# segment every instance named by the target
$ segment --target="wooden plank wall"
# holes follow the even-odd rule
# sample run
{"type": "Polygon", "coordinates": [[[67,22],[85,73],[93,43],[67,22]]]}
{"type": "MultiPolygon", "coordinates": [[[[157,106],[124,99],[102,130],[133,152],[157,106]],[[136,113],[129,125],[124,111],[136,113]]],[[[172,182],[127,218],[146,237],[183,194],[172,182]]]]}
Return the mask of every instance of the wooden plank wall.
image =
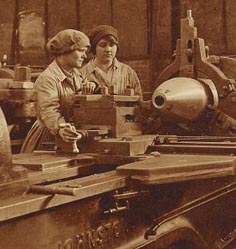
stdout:
{"type": "MultiPolygon", "coordinates": [[[[205,39],[206,44],[210,47],[210,53],[220,55],[236,55],[236,0],[149,0],[150,8],[148,8],[146,4],[148,0],[132,0],[128,1],[124,0],[69,0],[65,1],[61,0],[0,0],[0,7],[1,11],[0,20],[0,61],[2,58],[3,54],[7,54],[9,58],[14,56],[14,43],[12,43],[14,24],[16,18],[15,11],[16,3],[18,3],[18,11],[29,10],[35,9],[42,17],[45,22],[45,42],[56,33],[60,30],[67,28],[77,28],[87,33],[93,26],[101,24],[112,24],[120,30],[121,47],[119,52],[122,59],[129,60],[145,60],[150,59],[150,63],[152,78],[150,85],[152,86],[160,72],[172,61],[172,54],[175,47],[175,42],[179,35],[180,26],[179,25],[181,17],[185,17],[187,9],[192,9],[193,17],[198,30],[199,36],[205,39]],[[145,22],[149,23],[149,27],[144,25],[145,22]]],[[[31,59],[41,63],[45,63],[45,53],[37,51],[33,56],[21,54],[21,59],[28,56],[26,60],[31,59]]]]}
{"type": "Polygon", "coordinates": [[[14,43],[12,42],[13,34],[14,19],[15,13],[15,0],[10,0],[6,1],[0,1],[0,8],[1,12],[0,19],[0,60],[1,62],[4,54],[5,54],[9,57],[8,58],[9,63],[10,61],[11,56],[13,59],[14,55],[15,54],[11,54],[12,49],[12,47],[14,51],[14,43]]]}
{"type": "Polygon", "coordinates": [[[8,59],[7,63],[13,65],[17,63],[34,66],[45,66],[54,58],[45,51],[44,46],[48,40],[61,30],[68,28],[78,29],[86,33],[96,25],[105,24],[113,25],[119,30],[120,46],[118,53],[118,58],[123,61],[131,65],[137,72],[143,85],[144,91],[149,91],[150,87],[150,49],[151,39],[149,39],[151,31],[150,27],[151,9],[149,5],[152,0],[69,0],[65,1],[61,0],[0,0],[0,7],[1,11],[0,20],[0,62],[4,54],[8,54],[8,59]],[[27,15],[22,14],[20,19],[18,13],[26,10],[27,15]],[[33,10],[38,16],[28,13],[33,10]],[[20,32],[15,32],[20,23],[20,32]],[[19,40],[16,33],[21,33],[19,40]],[[18,40],[20,45],[18,47],[18,40]]]}
{"type": "Polygon", "coordinates": [[[128,50],[131,58],[139,58],[143,56],[147,58],[148,50],[148,33],[147,29],[149,28],[145,25],[147,22],[147,16],[148,10],[144,0],[117,0],[113,2],[113,24],[120,32],[120,42],[122,46],[118,54],[121,57],[125,57],[128,50]]]}
{"type": "Polygon", "coordinates": [[[187,9],[191,9],[193,17],[195,21],[195,25],[198,30],[198,36],[205,39],[206,45],[208,45],[210,49],[210,53],[219,54],[227,53],[226,38],[226,32],[227,32],[225,23],[226,21],[226,9],[225,11],[226,1],[224,0],[210,0],[212,1],[200,0],[196,1],[192,0],[186,0],[181,2],[181,18],[185,17],[187,9]]]}
{"type": "Polygon", "coordinates": [[[66,2],[63,0],[48,0],[48,12],[47,16],[48,30],[48,38],[49,38],[53,37],[56,33],[66,28],[76,29],[78,25],[77,16],[77,8],[76,1],[74,0],[66,0],[66,2]]]}
{"type": "Polygon", "coordinates": [[[226,47],[228,51],[229,54],[236,54],[236,1],[234,0],[228,0],[226,1],[225,2],[226,6],[225,9],[226,13],[225,17],[226,19],[225,23],[226,27],[226,47]]]}
{"type": "Polygon", "coordinates": [[[96,0],[90,0],[88,5],[88,2],[84,0],[79,0],[78,10],[79,14],[79,29],[84,32],[86,33],[95,26],[98,25],[107,24],[111,24],[112,22],[111,5],[111,1],[109,0],[104,0],[100,1],[96,0]]]}
{"type": "MultiPolygon", "coordinates": [[[[143,57],[147,58],[148,54],[149,17],[148,0],[118,0],[114,1],[110,0],[67,0],[66,2],[62,0],[10,0],[10,3],[4,0],[0,0],[0,8],[7,11],[0,15],[0,21],[2,25],[1,30],[7,41],[6,48],[6,53],[9,53],[10,47],[11,35],[13,28],[14,22],[16,22],[15,30],[20,24],[20,42],[22,37],[26,43],[28,36],[29,40],[31,36],[35,35],[35,42],[40,39],[39,31],[41,28],[41,37],[45,42],[59,31],[68,28],[78,29],[86,33],[92,28],[97,25],[104,24],[114,25],[120,32],[120,45],[119,57],[138,59],[143,57]],[[17,14],[26,10],[29,16],[29,11],[34,11],[39,17],[37,21],[38,28],[35,27],[36,21],[31,21],[30,17],[19,17],[17,14]]],[[[15,62],[25,63],[34,64],[34,60],[39,58],[30,56],[26,48],[20,44],[20,52],[15,62]]],[[[37,64],[45,63],[40,60],[37,64]]],[[[35,45],[31,44],[32,48],[35,45]]],[[[0,38],[1,42],[4,40],[0,38]]],[[[16,44],[18,42],[14,40],[16,44]]],[[[37,50],[37,54],[40,52],[37,50]]]]}
{"type": "Polygon", "coordinates": [[[20,62],[23,65],[44,65],[46,62],[45,39],[45,0],[30,1],[26,0],[21,0],[14,3],[18,3],[18,14],[25,13],[21,15],[15,16],[15,17],[18,22],[19,50],[15,62],[18,63],[20,62]],[[34,12],[36,14],[31,14],[30,11],[34,12]]]}
{"type": "Polygon", "coordinates": [[[155,86],[155,81],[160,73],[165,67],[171,63],[172,59],[172,39],[171,16],[171,1],[169,0],[164,1],[160,0],[152,1],[152,41],[151,58],[152,56],[151,62],[152,82],[152,86],[155,86]]]}

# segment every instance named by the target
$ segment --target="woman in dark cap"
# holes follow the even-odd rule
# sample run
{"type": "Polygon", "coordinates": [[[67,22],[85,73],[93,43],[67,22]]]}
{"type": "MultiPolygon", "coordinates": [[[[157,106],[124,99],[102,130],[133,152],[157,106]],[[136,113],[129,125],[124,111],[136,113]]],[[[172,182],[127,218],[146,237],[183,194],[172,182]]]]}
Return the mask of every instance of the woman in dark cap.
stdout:
{"type": "Polygon", "coordinates": [[[86,53],[90,46],[89,38],[83,33],[79,31],[71,29],[66,29],[56,34],[47,44],[47,48],[51,54],[55,56],[54,60],[38,78],[35,83],[35,87],[37,94],[37,119],[28,134],[22,147],[21,152],[30,152],[36,149],[44,149],[43,145],[51,141],[52,145],[55,141],[55,136],[58,136],[66,142],[72,142],[78,137],[74,127],[65,125],[68,122],[70,122],[73,114],[74,94],[82,91],[82,89],[87,89],[87,91],[92,92],[95,88],[96,84],[85,79],[78,70],[86,57],[86,53]]]}
{"type": "Polygon", "coordinates": [[[89,61],[89,63],[82,68],[81,71],[90,81],[96,82],[97,85],[101,87],[105,86],[107,87],[112,86],[116,86],[118,92],[117,93],[124,96],[125,88],[133,88],[136,95],[142,95],[142,92],[140,82],[136,73],[131,67],[125,64],[118,61],[116,55],[119,46],[119,42],[118,31],[114,27],[107,25],[101,25],[96,27],[91,31],[89,35],[91,46],[91,52],[95,55],[93,59],[89,61]]]}

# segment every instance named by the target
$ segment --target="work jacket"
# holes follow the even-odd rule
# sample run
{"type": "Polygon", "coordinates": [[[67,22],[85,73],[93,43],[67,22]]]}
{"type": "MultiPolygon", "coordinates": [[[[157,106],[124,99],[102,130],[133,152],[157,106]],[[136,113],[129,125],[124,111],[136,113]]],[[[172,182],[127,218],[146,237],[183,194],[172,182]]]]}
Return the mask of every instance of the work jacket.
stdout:
{"type": "Polygon", "coordinates": [[[111,67],[112,68],[108,69],[112,71],[108,74],[112,77],[107,77],[107,74],[99,69],[93,59],[88,62],[80,71],[82,72],[83,76],[87,78],[90,82],[91,81],[95,82],[98,86],[102,87],[104,86],[108,87],[114,85],[116,85],[118,92],[118,94],[123,95],[124,95],[125,89],[128,88],[133,88],[135,92],[135,95],[142,95],[142,92],[140,82],[138,77],[135,71],[128,65],[120,62],[115,58],[111,67]]]}
{"type": "Polygon", "coordinates": [[[41,148],[42,143],[52,141],[58,133],[59,129],[59,124],[63,123],[68,122],[72,119],[73,113],[74,97],[75,93],[79,93],[82,88],[83,83],[87,80],[82,77],[82,75],[77,69],[73,69],[72,74],[69,74],[61,69],[58,65],[55,60],[41,73],[41,74],[36,81],[34,86],[37,93],[37,105],[36,109],[37,113],[37,121],[33,125],[26,138],[21,151],[24,152],[30,152],[36,149],[41,148]]]}

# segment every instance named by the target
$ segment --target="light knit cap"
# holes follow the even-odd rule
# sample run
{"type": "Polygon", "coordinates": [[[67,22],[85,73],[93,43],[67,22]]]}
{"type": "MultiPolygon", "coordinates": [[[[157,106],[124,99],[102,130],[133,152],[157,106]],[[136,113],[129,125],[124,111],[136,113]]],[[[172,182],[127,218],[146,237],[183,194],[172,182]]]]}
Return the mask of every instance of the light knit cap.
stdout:
{"type": "Polygon", "coordinates": [[[88,37],[82,32],[77,30],[71,29],[68,29],[61,31],[58,33],[52,38],[51,38],[47,44],[47,48],[50,53],[56,55],[58,55],[64,53],[73,51],[79,49],[83,47],[90,47],[90,42],[88,37]]]}

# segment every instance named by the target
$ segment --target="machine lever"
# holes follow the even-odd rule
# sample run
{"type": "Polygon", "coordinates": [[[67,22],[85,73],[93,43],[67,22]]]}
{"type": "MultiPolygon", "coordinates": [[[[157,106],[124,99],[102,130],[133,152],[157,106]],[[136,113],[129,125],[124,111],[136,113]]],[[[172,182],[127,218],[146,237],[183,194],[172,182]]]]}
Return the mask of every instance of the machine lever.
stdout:
{"type": "Polygon", "coordinates": [[[124,206],[120,206],[118,202],[115,202],[115,206],[114,208],[110,208],[110,209],[103,212],[105,214],[110,214],[119,212],[127,210],[131,209],[130,208],[129,202],[127,199],[124,206]]]}
{"type": "Polygon", "coordinates": [[[67,127],[71,129],[78,134],[77,139],[72,142],[73,152],[74,153],[79,153],[79,148],[77,146],[77,141],[82,139],[82,134],[77,132],[74,126],[73,126],[69,123],[64,123],[66,124],[61,124],[58,126],[62,128],[67,127]]]}

